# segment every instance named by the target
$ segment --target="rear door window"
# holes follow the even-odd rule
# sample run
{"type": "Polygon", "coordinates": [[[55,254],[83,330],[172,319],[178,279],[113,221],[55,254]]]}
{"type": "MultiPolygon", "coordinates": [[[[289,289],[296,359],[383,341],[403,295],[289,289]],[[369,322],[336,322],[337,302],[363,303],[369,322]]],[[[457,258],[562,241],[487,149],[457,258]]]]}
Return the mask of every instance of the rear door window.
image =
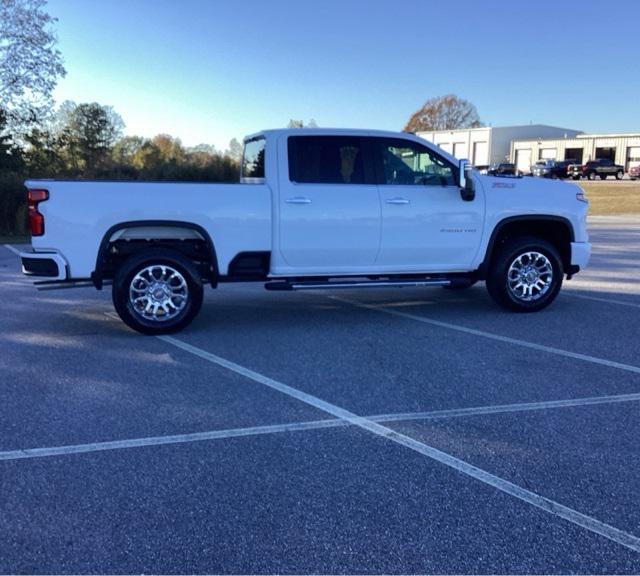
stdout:
{"type": "Polygon", "coordinates": [[[365,173],[365,149],[362,138],[347,136],[293,136],[288,138],[289,177],[291,182],[302,183],[337,184],[364,184],[368,182],[365,173]]]}

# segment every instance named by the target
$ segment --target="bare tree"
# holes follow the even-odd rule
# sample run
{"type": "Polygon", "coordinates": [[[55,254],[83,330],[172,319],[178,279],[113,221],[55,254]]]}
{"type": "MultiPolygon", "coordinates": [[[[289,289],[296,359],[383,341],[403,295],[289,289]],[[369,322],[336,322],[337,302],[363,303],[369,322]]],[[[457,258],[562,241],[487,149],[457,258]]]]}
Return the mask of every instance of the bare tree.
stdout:
{"type": "Polygon", "coordinates": [[[5,111],[9,128],[24,127],[39,121],[52,107],[51,95],[59,77],[63,77],[65,73],[60,52],[55,48],[56,38],[50,27],[57,20],[44,11],[46,0],[0,0],[0,105],[5,111]]]}
{"type": "Polygon", "coordinates": [[[482,126],[477,110],[473,104],[452,94],[427,100],[421,108],[413,114],[405,126],[403,130],[412,132],[436,130],[448,130],[460,128],[470,128],[482,126]]]}
{"type": "Polygon", "coordinates": [[[225,151],[225,155],[233,161],[236,162],[240,162],[242,158],[243,152],[243,145],[234,137],[229,143],[229,148],[225,151]]]}
{"type": "Polygon", "coordinates": [[[312,117],[306,125],[303,120],[290,119],[287,127],[288,129],[303,128],[317,128],[318,126],[315,120],[312,117]]]}

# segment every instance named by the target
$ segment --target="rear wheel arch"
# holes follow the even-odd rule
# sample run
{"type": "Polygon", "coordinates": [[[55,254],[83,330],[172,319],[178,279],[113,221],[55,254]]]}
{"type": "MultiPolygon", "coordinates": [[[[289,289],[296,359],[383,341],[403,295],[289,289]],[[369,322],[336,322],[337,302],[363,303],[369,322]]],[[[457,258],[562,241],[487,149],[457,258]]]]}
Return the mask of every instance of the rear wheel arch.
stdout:
{"type": "MultiPolygon", "coordinates": [[[[102,289],[105,279],[110,279],[114,277],[116,272],[111,252],[116,242],[121,242],[127,237],[118,234],[124,231],[132,231],[143,228],[151,228],[164,231],[175,231],[175,238],[171,239],[171,234],[158,234],[155,238],[153,232],[148,239],[137,239],[138,246],[132,252],[146,250],[158,243],[163,248],[172,249],[182,253],[189,258],[187,243],[191,240],[195,240],[199,237],[205,251],[202,255],[206,260],[206,270],[203,270],[203,278],[213,286],[217,286],[219,275],[218,259],[214,244],[208,232],[201,226],[191,222],[167,220],[140,220],[121,222],[111,227],[106,231],[101,240],[96,258],[95,268],[91,275],[91,279],[97,289],[102,289]],[[195,232],[196,236],[190,239],[185,239],[183,231],[195,232]]],[[[129,254],[122,258],[121,264],[134,254],[129,254]]],[[[130,236],[127,240],[131,240],[130,236]]]]}
{"type": "Polygon", "coordinates": [[[501,247],[510,240],[520,237],[536,237],[551,243],[560,254],[565,271],[571,268],[571,244],[575,239],[573,227],[568,219],[560,216],[548,215],[537,215],[535,216],[521,216],[509,217],[502,220],[495,226],[486,249],[484,260],[479,268],[480,278],[486,278],[487,272],[493,260],[499,252],[501,247]]]}

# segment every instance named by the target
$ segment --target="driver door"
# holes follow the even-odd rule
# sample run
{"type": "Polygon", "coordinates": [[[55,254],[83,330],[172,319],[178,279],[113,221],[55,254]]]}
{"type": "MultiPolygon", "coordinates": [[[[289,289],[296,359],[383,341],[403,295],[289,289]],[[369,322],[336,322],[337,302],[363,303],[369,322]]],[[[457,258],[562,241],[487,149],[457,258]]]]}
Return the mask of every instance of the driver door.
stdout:
{"type": "Polygon", "coordinates": [[[484,199],[481,194],[472,202],[462,200],[457,182],[457,167],[447,159],[425,145],[412,140],[385,138],[374,138],[374,157],[382,212],[381,248],[376,265],[386,270],[431,272],[456,271],[465,271],[469,269],[479,247],[484,217],[484,199]]]}

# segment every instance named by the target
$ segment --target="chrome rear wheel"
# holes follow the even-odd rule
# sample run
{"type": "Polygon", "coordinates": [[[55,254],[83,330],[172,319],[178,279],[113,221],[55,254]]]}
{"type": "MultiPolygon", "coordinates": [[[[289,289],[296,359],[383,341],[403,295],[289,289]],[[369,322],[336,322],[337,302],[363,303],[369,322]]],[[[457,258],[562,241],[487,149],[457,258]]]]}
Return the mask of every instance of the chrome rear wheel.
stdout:
{"type": "Polygon", "coordinates": [[[115,309],[120,317],[128,326],[141,333],[154,335],[174,333],[187,326],[197,314],[201,307],[203,299],[203,286],[200,272],[193,262],[176,250],[160,248],[150,248],[133,255],[122,264],[115,274],[112,290],[112,296],[115,309]]]}
{"type": "Polygon", "coordinates": [[[176,269],[167,265],[159,264],[145,267],[134,276],[130,284],[129,293],[129,300],[132,310],[146,320],[162,322],[177,317],[185,307],[189,297],[189,290],[187,282],[183,275],[176,269]]]}

